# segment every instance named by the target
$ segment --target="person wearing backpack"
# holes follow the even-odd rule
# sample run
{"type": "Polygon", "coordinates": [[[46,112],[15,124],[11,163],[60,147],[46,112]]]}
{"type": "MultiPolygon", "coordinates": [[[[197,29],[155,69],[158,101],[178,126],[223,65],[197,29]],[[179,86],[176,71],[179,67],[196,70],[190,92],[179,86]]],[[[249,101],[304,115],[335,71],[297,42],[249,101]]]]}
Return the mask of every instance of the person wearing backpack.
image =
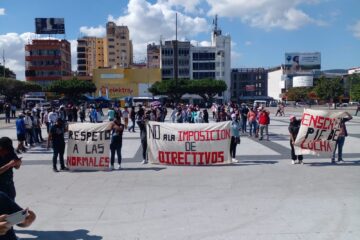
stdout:
{"type": "Polygon", "coordinates": [[[259,117],[259,123],[260,135],[259,140],[263,140],[264,135],[264,131],[265,129],[266,139],[267,140],[269,140],[268,127],[268,126],[270,122],[270,116],[269,118],[270,112],[268,111],[263,107],[262,107],[258,110],[260,110],[259,117]]]}

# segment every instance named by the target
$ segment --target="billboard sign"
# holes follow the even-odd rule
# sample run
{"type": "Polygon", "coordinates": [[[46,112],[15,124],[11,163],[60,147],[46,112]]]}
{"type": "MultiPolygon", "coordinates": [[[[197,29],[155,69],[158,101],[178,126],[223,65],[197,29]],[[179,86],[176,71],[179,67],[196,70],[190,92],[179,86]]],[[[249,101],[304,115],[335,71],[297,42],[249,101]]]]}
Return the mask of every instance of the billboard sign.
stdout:
{"type": "Polygon", "coordinates": [[[306,71],[306,70],[321,69],[321,53],[319,52],[314,52],[312,53],[285,53],[285,69],[291,72],[306,71]]]}
{"type": "Polygon", "coordinates": [[[64,18],[35,18],[36,35],[37,34],[65,34],[65,29],[64,18]]]}
{"type": "Polygon", "coordinates": [[[293,79],[293,87],[312,87],[313,85],[313,76],[294,76],[293,79]]]}

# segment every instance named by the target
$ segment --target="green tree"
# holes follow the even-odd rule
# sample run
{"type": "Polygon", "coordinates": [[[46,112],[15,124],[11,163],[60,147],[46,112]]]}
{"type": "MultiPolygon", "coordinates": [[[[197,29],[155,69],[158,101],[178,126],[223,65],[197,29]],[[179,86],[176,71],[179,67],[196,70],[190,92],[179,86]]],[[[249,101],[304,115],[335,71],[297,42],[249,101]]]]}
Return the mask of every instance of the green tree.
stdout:
{"type": "Polygon", "coordinates": [[[15,100],[19,101],[23,95],[29,92],[33,92],[42,91],[42,87],[39,85],[28,82],[17,80],[6,78],[0,78],[0,94],[5,96],[9,101],[15,100]]]}
{"type": "Polygon", "coordinates": [[[68,98],[72,100],[76,100],[80,98],[82,94],[88,93],[92,93],[96,91],[96,87],[94,83],[89,81],[79,80],[76,78],[71,79],[73,80],[62,80],[56,81],[50,85],[48,86],[47,91],[52,92],[54,92],[58,94],[63,94],[68,98]]]}
{"type": "Polygon", "coordinates": [[[309,93],[311,92],[311,88],[305,87],[295,87],[297,88],[292,88],[288,89],[287,94],[287,100],[292,101],[301,101],[301,102],[309,100],[308,99],[309,93]]]}
{"type": "Polygon", "coordinates": [[[329,102],[338,102],[340,98],[344,93],[344,88],[340,78],[330,79],[326,79],[325,77],[321,77],[318,82],[314,90],[319,98],[322,100],[325,100],[329,102]]]}
{"type": "Polygon", "coordinates": [[[227,86],[225,82],[223,80],[207,79],[201,79],[197,80],[189,80],[188,85],[188,92],[186,93],[193,94],[197,94],[204,99],[205,102],[212,102],[215,96],[227,90],[227,86]]]}
{"type": "Polygon", "coordinates": [[[353,74],[349,76],[350,86],[350,97],[352,101],[360,101],[360,74],[353,74]]]}
{"type": "MultiPolygon", "coordinates": [[[[9,78],[15,76],[15,73],[8,68],[5,68],[5,78],[9,78]]],[[[1,66],[0,64],[0,76],[3,77],[4,77],[4,66],[1,66]]]]}
{"type": "Polygon", "coordinates": [[[164,81],[154,83],[149,89],[150,90],[148,91],[154,95],[166,95],[171,99],[177,102],[180,101],[181,97],[188,92],[188,80],[184,80],[182,79],[178,80],[178,83],[176,84],[175,80],[171,79],[172,80],[162,80],[164,81]]]}

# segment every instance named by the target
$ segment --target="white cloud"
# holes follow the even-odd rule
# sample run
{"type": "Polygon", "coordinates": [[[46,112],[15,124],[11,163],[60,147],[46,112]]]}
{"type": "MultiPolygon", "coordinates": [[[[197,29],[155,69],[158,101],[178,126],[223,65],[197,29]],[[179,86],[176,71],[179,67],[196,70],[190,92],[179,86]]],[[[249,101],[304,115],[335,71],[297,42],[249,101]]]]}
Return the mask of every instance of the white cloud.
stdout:
{"type": "Polygon", "coordinates": [[[282,28],[286,30],[295,30],[307,24],[311,24],[324,25],[324,22],[313,18],[300,9],[300,5],[305,4],[317,4],[321,0],[263,0],[259,1],[239,0],[206,0],[210,6],[209,16],[217,14],[222,17],[238,17],[245,23],[249,24],[252,26],[269,30],[273,28],[282,28]]]}
{"type": "MultiPolygon", "coordinates": [[[[137,56],[146,56],[146,44],[152,42],[159,42],[160,37],[164,40],[171,39],[175,39],[175,18],[176,10],[173,9],[173,5],[166,1],[162,1],[152,4],[144,0],[130,0],[127,7],[125,15],[119,17],[109,16],[107,20],[113,21],[118,25],[125,25],[129,27],[130,33],[130,37],[133,41],[134,54],[137,56]]],[[[179,12],[178,15],[178,39],[186,38],[188,39],[200,33],[209,32],[210,26],[205,18],[197,17],[192,17],[179,12]]]]}
{"type": "Polygon", "coordinates": [[[354,37],[358,38],[359,40],[360,38],[360,20],[358,20],[354,25],[349,28],[353,33],[354,37]]]}
{"type": "Polygon", "coordinates": [[[249,46],[253,44],[252,43],[251,41],[246,41],[245,44],[245,46],[249,46]]]}
{"type": "Polygon", "coordinates": [[[203,13],[203,10],[197,7],[201,4],[202,0],[159,0],[158,2],[163,5],[167,5],[170,7],[174,6],[177,7],[183,8],[185,12],[194,13],[198,13],[196,14],[203,13]]]}
{"type": "MultiPolygon", "coordinates": [[[[16,33],[8,33],[4,35],[0,35],[0,50],[4,49],[5,51],[6,67],[15,72],[18,78],[16,79],[25,80],[25,45],[29,43],[34,39],[37,39],[36,34],[29,32],[20,34],[16,33]]],[[[72,70],[76,69],[76,54],[77,40],[68,40],[71,42],[72,62],[72,70]]]]}
{"type": "Polygon", "coordinates": [[[202,47],[209,47],[211,46],[211,42],[209,41],[200,41],[192,40],[190,41],[193,46],[202,47]]]}
{"type": "Polygon", "coordinates": [[[0,16],[3,15],[5,15],[5,8],[0,8],[0,16]]]}
{"type": "Polygon", "coordinates": [[[80,27],[80,32],[86,36],[97,37],[101,37],[105,36],[106,30],[104,26],[99,25],[98,27],[90,27],[84,26],[80,27]]]}

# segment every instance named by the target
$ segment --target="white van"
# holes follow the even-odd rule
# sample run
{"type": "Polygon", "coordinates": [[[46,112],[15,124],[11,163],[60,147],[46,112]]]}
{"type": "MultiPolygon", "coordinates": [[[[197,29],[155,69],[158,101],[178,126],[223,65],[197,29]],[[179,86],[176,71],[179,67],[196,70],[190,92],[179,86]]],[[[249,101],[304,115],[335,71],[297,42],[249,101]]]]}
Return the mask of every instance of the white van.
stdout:
{"type": "Polygon", "coordinates": [[[254,107],[258,107],[262,106],[266,107],[267,105],[267,101],[263,100],[255,100],[253,104],[254,107]]]}

